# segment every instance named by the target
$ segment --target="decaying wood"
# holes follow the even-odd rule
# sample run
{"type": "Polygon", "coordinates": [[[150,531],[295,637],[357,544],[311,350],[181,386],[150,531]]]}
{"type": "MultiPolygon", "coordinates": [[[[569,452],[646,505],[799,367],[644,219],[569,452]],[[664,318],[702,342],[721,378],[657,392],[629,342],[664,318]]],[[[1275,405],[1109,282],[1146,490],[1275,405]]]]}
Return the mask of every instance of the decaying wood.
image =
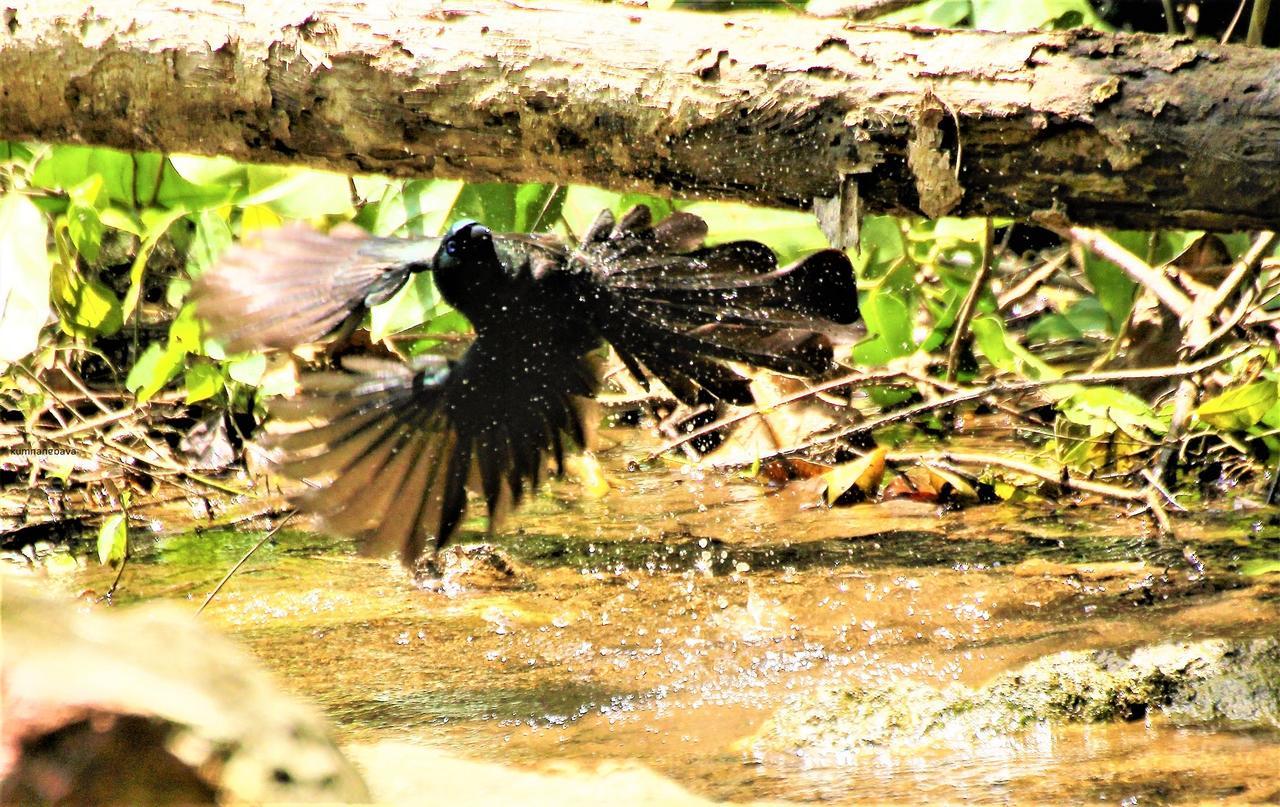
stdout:
{"type": "Polygon", "coordinates": [[[483,0],[390,4],[345,2],[100,0],[9,0],[0,30],[0,137],[226,155],[250,161],[296,162],[348,171],[487,180],[577,183],[802,208],[834,195],[852,178],[864,210],[1037,217],[1113,226],[1230,229],[1273,226],[1280,221],[1280,53],[1149,35],[1110,35],[1086,31],[1007,33],[889,29],[807,17],[705,15],[590,4],[545,6],[483,0]]]}

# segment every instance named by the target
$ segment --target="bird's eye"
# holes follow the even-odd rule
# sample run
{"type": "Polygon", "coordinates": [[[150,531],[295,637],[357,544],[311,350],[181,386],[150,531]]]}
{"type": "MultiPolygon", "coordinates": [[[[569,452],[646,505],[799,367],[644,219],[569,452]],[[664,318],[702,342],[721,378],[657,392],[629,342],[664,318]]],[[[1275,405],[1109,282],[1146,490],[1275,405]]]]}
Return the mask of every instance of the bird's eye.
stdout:
{"type": "Polygon", "coordinates": [[[447,254],[452,256],[457,254],[459,247],[458,243],[454,239],[450,239],[445,242],[445,250],[447,254]]]}

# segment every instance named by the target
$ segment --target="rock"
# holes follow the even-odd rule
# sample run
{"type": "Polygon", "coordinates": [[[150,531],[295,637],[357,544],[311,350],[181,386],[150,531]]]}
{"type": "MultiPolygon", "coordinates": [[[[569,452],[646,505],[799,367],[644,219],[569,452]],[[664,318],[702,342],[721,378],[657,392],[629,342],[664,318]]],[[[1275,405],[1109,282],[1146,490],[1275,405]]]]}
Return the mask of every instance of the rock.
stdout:
{"type": "Polygon", "coordinates": [[[758,753],[799,753],[837,759],[859,750],[939,744],[959,747],[1016,735],[1030,728],[1055,723],[1079,723],[1141,719],[1154,711],[1178,725],[1206,724],[1233,729],[1280,729],[1280,640],[1272,637],[1243,641],[1213,640],[1142,647],[1127,655],[1113,651],[1069,651],[1048,656],[1001,675],[977,691],[957,685],[941,690],[927,685],[901,681],[882,687],[825,690],[778,711],[745,746],[758,753]]]}
{"type": "Polygon", "coordinates": [[[473,591],[498,591],[525,588],[530,585],[526,576],[507,553],[489,544],[450,545],[434,555],[417,574],[417,584],[420,588],[454,597],[473,591]]]}
{"type": "Polygon", "coordinates": [[[0,799],[3,803],[116,804],[257,802],[364,802],[369,795],[356,769],[338,752],[320,715],[289,696],[240,648],[201,624],[192,615],[165,604],[94,610],[40,597],[7,578],[0,613],[4,650],[1,672],[4,724],[0,731],[0,799]]]}

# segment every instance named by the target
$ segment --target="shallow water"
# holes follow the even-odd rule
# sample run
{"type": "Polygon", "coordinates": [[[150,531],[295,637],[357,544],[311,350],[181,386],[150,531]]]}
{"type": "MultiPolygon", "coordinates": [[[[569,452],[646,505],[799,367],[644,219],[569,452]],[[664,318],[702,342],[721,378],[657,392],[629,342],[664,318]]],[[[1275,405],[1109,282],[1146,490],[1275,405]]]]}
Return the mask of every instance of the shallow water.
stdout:
{"type": "MultiPolygon", "coordinates": [[[[556,483],[490,538],[516,561],[517,580],[442,593],[419,590],[393,564],[356,557],[350,544],[302,532],[286,532],[247,563],[203,616],[245,643],[292,688],[323,706],[345,743],[363,745],[389,739],[441,746],[466,756],[520,765],[556,760],[636,759],[708,797],[733,800],[1038,802],[1280,800],[1280,733],[1178,729],[1155,717],[1134,723],[1035,730],[1013,741],[949,750],[861,753],[844,760],[752,757],[743,744],[774,708],[815,687],[910,677],[921,682],[977,684],[1047,653],[1212,637],[1253,637],[1280,634],[1280,575],[1240,576],[1243,561],[1280,557],[1280,520],[1275,512],[1208,513],[1180,522],[1177,543],[1163,545],[1142,522],[1107,508],[985,506],[943,515],[931,506],[896,503],[827,510],[810,484],[774,493],[751,481],[667,464],[629,472],[626,464],[647,447],[618,447],[603,458],[617,489],[601,499],[585,498],[574,483],[556,483]],[[1178,558],[1190,546],[1207,567],[1202,578],[1178,558]]],[[[164,598],[198,603],[261,532],[210,532],[162,538],[125,572],[118,601],[164,598]]],[[[69,591],[106,589],[112,574],[92,564],[56,579],[69,591]]]]}

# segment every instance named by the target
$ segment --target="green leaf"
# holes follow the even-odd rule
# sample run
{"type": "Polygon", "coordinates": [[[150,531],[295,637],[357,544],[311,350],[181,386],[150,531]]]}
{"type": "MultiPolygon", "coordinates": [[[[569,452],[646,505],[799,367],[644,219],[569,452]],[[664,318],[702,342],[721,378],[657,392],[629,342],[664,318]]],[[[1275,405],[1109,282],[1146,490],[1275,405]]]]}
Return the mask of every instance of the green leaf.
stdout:
{"type": "Polygon", "coordinates": [[[170,348],[180,350],[185,353],[199,353],[201,348],[201,327],[200,322],[195,313],[193,304],[188,304],[183,307],[170,325],[168,343],[170,348]]]}
{"type": "Polygon", "coordinates": [[[1041,318],[1025,331],[1028,343],[1045,343],[1063,340],[1074,340],[1088,337],[1101,339],[1106,337],[1110,323],[1110,318],[1100,302],[1094,297],[1087,297],[1075,302],[1063,314],[1050,314],[1041,318]]]}
{"type": "Polygon", "coordinates": [[[55,302],[59,307],[61,328],[70,335],[85,338],[100,335],[109,336],[119,331],[123,324],[121,302],[113,291],[96,279],[81,277],[73,264],[58,264],[54,269],[52,276],[55,302]]]}
{"type": "Polygon", "coordinates": [[[138,358],[128,375],[125,385],[129,391],[134,392],[139,402],[144,402],[152,397],[180,372],[185,359],[185,352],[179,349],[173,349],[156,341],[150,345],[138,358]]]}
{"type": "Polygon", "coordinates": [[[1002,321],[999,316],[992,314],[985,314],[974,318],[971,324],[976,346],[991,363],[1000,370],[1033,380],[1058,377],[1060,373],[1042,360],[1030,353],[1012,336],[1006,333],[1002,321]]]}
{"type": "Polygon", "coordinates": [[[346,175],[325,171],[274,166],[248,165],[247,172],[251,194],[238,201],[238,206],[264,205],[285,218],[305,219],[328,215],[350,216],[353,212],[351,183],[346,175]]]}
{"type": "Polygon", "coordinates": [[[103,182],[101,175],[96,174],[69,190],[70,203],[67,213],[68,232],[78,253],[90,263],[95,263],[98,259],[104,227],[100,212],[106,205],[102,194],[103,182]]]}
{"type": "Polygon", "coordinates": [[[223,378],[221,372],[216,365],[207,363],[198,363],[188,367],[184,375],[184,385],[186,392],[185,402],[189,404],[211,398],[223,389],[223,378]]]}
{"type": "Polygon", "coordinates": [[[896,295],[879,287],[867,295],[866,308],[864,316],[869,332],[876,334],[883,339],[896,356],[906,356],[914,352],[917,346],[913,338],[913,321],[911,312],[905,303],[896,295]]]}
{"type": "Polygon", "coordinates": [[[412,180],[405,183],[401,189],[391,188],[375,206],[367,207],[355,221],[367,227],[373,235],[385,236],[398,233],[410,236],[437,235],[442,231],[448,218],[465,183],[451,180],[412,180]]]}
{"type": "Polygon", "coordinates": [[[495,232],[508,232],[513,230],[516,223],[515,186],[499,183],[467,183],[459,193],[449,217],[451,221],[471,219],[481,222],[495,232]]]}
{"type": "Polygon", "coordinates": [[[1016,31],[1079,26],[1106,27],[1086,0],[1020,0],[1014,3],[1007,0],[972,0],[972,24],[975,29],[999,31],[1016,31]]]}
{"type": "Polygon", "coordinates": [[[561,210],[561,214],[572,233],[579,237],[584,234],[601,210],[608,209],[615,211],[620,206],[621,194],[589,186],[572,185],[568,188],[561,210]]]}
{"type": "Polygon", "coordinates": [[[246,165],[227,156],[208,157],[195,155],[175,154],[169,156],[169,163],[181,178],[194,185],[232,184],[243,180],[246,173],[246,165]]]}
{"type": "Polygon", "coordinates": [[[33,352],[38,346],[39,333],[49,318],[50,310],[51,261],[47,249],[48,225],[46,218],[26,196],[19,194],[8,194],[0,198],[0,361],[9,362],[16,361],[33,352]]]}
{"type": "Polygon", "coordinates": [[[255,387],[261,379],[266,369],[267,363],[265,353],[255,353],[232,361],[227,366],[228,376],[235,381],[255,387]]]}
{"type": "Polygon", "coordinates": [[[161,164],[158,183],[154,183],[154,204],[162,208],[180,207],[189,210],[199,210],[228,203],[231,199],[245,191],[247,184],[244,166],[228,158],[209,158],[172,155],[161,164]],[[201,179],[209,178],[208,185],[187,179],[176,166],[182,166],[188,175],[201,179]],[[208,160],[221,161],[209,166],[203,164],[208,160]]]}
{"type": "Polygon", "coordinates": [[[102,184],[102,188],[109,200],[119,201],[129,206],[135,206],[137,202],[134,192],[135,163],[131,154],[107,148],[71,145],[52,146],[48,153],[38,162],[31,176],[32,184],[38,187],[68,191],[86,181],[96,177],[102,184]]]}
{"type": "Polygon", "coordinates": [[[1277,382],[1270,380],[1263,380],[1228,390],[1200,405],[1196,413],[1199,419],[1222,431],[1237,431],[1247,429],[1258,423],[1276,403],[1278,395],[1277,382]]]}
{"type": "Polygon", "coordinates": [[[1256,558],[1244,561],[1240,564],[1239,573],[1245,576],[1256,576],[1280,573],[1280,559],[1256,558]]]}
{"type": "Polygon", "coordinates": [[[955,27],[967,20],[971,12],[971,0],[929,0],[929,1],[874,18],[878,22],[901,25],[908,24],[925,24],[937,27],[955,27]]]}
{"type": "Polygon", "coordinates": [[[865,280],[875,280],[884,276],[897,266],[906,256],[906,244],[900,220],[892,216],[868,216],[863,219],[860,235],[860,250],[854,259],[859,278],[865,280]]]}
{"type": "Polygon", "coordinates": [[[1168,421],[1157,416],[1147,402],[1127,391],[1114,387],[1095,386],[1082,388],[1057,403],[1058,407],[1068,421],[1089,427],[1093,436],[1109,435],[1118,428],[1136,437],[1142,437],[1133,433],[1136,426],[1163,435],[1168,429],[1168,421]]]}
{"type": "Polygon", "coordinates": [[[417,274],[389,300],[372,308],[370,314],[370,338],[375,341],[426,322],[439,312],[441,300],[430,272],[422,272],[417,274]]]}
{"type": "Polygon", "coordinates": [[[513,231],[520,232],[545,232],[551,229],[559,219],[566,194],[566,187],[559,185],[532,183],[516,185],[514,200],[514,210],[515,216],[513,231]]]}
{"type": "Polygon", "coordinates": [[[127,549],[127,517],[125,513],[119,513],[109,516],[100,527],[97,538],[97,550],[100,564],[115,566],[124,560],[127,549]]]}
{"type": "Polygon", "coordinates": [[[125,322],[131,316],[139,301],[143,286],[143,277],[148,259],[161,238],[173,223],[188,213],[184,208],[177,207],[154,216],[144,216],[146,232],[130,270],[130,285],[122,304],[122,315],[125,322]]]}
{"type": "Polygon", "coordinates": [[[196,226],[195,233],[190,245],[187,258],[187,271],[193,278],[197,277],[215,263],[218,257],[233,241],[232,231],[225,218],[215,210],[207,209],[195,215],[196,226]]]}
{"type": "Polygon", "coordinates": [[[708,244],[714,244],[747,239],[760,241],[770,246],[778,255],[780,263],[786,264],[801,256],[828,247],[827,243],[813,214],[757,207],[734,203],[699,202],[683,207],[683,211],[700,216],[708,223],[709,231],[708,244]]]}
{"type": "MultiPolygon", "coordinates": [[[[1116,265],[1087,251],[1085,257],[1085,273],[1100,303],[1110,318],[1110,334],[1116,334],[1127,318],[1135,298],[1136,284],[1116,265]]],[[[1145,260],[1150,239],[1148,233],[1132,231],[1116,231],[1109,234],[1112,239],[1129,251],[1145,260]]]]}

